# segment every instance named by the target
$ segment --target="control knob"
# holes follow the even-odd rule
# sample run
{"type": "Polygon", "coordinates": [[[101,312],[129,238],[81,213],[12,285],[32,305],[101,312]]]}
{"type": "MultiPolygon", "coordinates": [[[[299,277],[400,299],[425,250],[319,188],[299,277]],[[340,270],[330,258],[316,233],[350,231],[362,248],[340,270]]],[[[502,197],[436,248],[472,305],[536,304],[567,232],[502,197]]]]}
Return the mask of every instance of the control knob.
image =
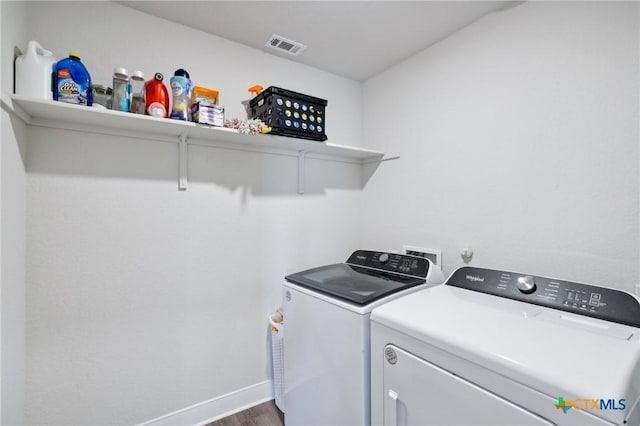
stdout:
{"type": "Polygon", "coordinates": [[[390,256],[386,253],[382,253],[381,255],[380,253],[379,259],[380,263],[384,264],[385,263],[388,261],[389,257],[390,256]]]}
{"type": "Polygon", "coordinates": [[[522,276],[517,279],[517,287],[522,293],[527,294],[533,293],[536,289],[536,285],[533,277],[531,276],[522,276]]]}

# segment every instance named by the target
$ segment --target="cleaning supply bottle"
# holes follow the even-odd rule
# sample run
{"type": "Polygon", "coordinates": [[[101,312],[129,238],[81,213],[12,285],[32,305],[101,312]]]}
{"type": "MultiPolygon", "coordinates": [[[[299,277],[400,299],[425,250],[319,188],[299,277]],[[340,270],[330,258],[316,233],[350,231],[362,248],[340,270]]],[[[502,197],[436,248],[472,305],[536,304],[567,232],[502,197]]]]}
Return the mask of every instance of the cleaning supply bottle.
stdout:
{"type": "Polygon", "coordinates": [[[145,98],[145,87],[144,74],[140,71],[134,71],[131,76],[130,80],[132,89],[132,100],[130,112],[140,114],[145,114],[146,107],[145,98]]]}
{"type": "Polygon", "coordinates": [[[145,85],[146,105],[146,113],[151,116],[158,117],[167,118],[169,109],[169,96],[168,91],[163,82],[163,75],[160,73],[155,73],[154,79],[147,81],[145,85]]]}
{"type": "Polygon", "coordinates": [[[241,101],[241,102],[245,109],[247,116],[247,117],[251,118],[252,116],[252,110],[250,104],[252,99],[262,92],[263,91],[263,87],[261,85],[257,84],[256,85],[249,87],[248,90],[250,94],[250,99],[248,99],[241,101]]]}
{"type": "Polygon", "coordinates": [[[247,90],[251,93],[251,98],[253,98],[260,94],[263,90],[263,87],[260,85],[254,85],[247,90]]]}
{"type": "Polygon", "coordinates": [[[53,56],[51,52],[44,49],[36,40],[29,41],[26,53],[16,58],[15,65],[16,86],[15,90],[16,94],[42,99],[52,100],[52,92],[51,83],[53,67],[57,61],[53,56]]]}
{"type": "Polygon", "coordinates": [[[125,68],[118,67],[114,69],[113,80],[113,96],[112,109],[117,111],[128,112],[130,111],[131,101],[131,87],[128,72],[125,68]]]}
{"type": "Polygon", "coordinates": [[[192,84],[188,72],[182,68],[175,71],[174,75],[170,80],[173,97],[173,103],[171,115],[172,119],[192,121],[190,103],[192,84]]]}
{"type": "Polygon", "coordinates": [[[90,106],[92,105],[93,97],[91,87],[91,78],[89,72],[81,61],[80,55],[75,52],[70,52],[69,57],[61,60],[56,63],[53,70],[53,99],[58,101],[75,104],[90,106]]]}

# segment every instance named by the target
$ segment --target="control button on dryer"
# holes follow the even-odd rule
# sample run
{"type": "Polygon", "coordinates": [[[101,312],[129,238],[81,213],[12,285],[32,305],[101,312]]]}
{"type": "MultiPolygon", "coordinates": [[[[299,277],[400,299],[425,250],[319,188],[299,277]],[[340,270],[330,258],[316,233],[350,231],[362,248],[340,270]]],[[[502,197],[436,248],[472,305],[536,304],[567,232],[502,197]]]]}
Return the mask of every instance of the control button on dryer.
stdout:
{"type": "Polygon", "coordinates": [[[531,276],[522,276],[524,277],[519,277],[517,280],[517,287],[522,293],[527,294],[533,293],[536,289],[536,285],[533,277],[531,276]]]}

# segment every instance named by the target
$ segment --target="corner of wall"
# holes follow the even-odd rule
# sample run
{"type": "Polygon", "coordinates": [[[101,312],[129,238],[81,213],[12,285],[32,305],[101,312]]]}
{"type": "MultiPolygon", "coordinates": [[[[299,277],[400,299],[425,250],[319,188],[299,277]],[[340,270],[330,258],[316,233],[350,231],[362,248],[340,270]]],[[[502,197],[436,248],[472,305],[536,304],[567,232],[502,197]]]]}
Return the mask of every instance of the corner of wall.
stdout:
{"type": "MultiPolygon", "coordinates": [[[[1,131],[0,164],[0,292],[1,296],[0,313],[0,424],[15,425],[24,425],[24,406],[26,343],[25,333],[26,321],[25,291],[26,261],[26,174],[25,170],[26,126],[18,119],[2,109],[1,131]]],[[[4,97],[13,92],[14,48],[26,44],[26,2],[0,2],[1,38],[0,93],[4,97]]]]}

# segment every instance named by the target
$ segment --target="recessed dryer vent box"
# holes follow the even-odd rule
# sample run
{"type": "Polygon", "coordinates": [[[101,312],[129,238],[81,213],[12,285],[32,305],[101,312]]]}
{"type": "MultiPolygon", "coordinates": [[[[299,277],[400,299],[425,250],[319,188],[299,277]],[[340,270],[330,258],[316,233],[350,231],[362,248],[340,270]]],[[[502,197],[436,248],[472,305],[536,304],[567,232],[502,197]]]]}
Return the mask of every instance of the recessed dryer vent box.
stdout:
{"type": "Polygon", "coordinates": [[[326,112],[327,100],[276,87],[270,86],[263,91],[250,101],[251,118],[261,120],[272,128],[271,134],[321,141],[325,141],[327,137],[325,131],[326,112]]]}
{"type": "Polygon", "coordinates": [[[441,268],[442,268],[442,252],[441,250],[425,248],[407,245],[403,245],[403,253],[409,255],[421,257],[429,259],[432,263],[441,268]]]}

